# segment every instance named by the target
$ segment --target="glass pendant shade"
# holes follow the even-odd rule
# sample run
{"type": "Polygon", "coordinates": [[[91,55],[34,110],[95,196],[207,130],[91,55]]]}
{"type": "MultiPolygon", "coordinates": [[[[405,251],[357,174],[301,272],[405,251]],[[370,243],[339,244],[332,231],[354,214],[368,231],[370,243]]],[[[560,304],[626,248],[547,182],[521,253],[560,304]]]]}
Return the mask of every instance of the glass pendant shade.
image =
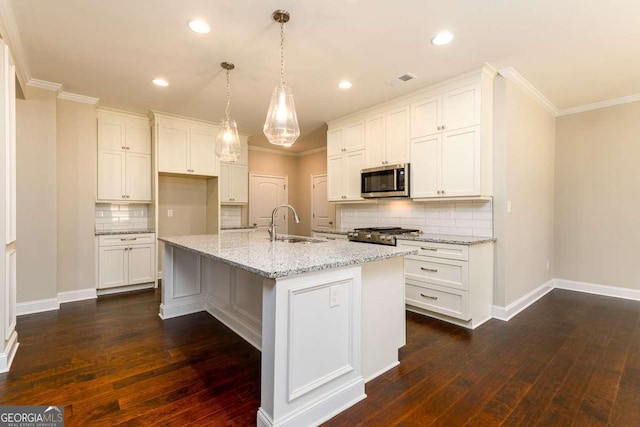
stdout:
{"type": "Polygon", "coordinates": [[[289,147],[294,144],[300,133],[292,92],[290,88],[283,84],[281,84],[274,89],[271,99],[263,131],[265,135],[271,144],[289,147]]]}
{"type": "Polygon", "coordinates": [[[216,154],[220,159],[221,161],[228,162],[234,162],[241,156],[241,146],[235,120],[226,118],[221,120],[220,125],[220,130],[216,138],[216,154]]]}

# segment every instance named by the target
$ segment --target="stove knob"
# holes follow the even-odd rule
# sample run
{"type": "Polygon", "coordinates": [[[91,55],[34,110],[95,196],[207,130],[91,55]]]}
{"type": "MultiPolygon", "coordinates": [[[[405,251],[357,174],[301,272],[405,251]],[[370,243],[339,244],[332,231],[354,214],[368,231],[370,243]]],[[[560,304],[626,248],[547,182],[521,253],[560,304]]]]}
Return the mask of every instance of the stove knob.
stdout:
{"type": "Polygon", "coordinates": [[[370,234],[366,234],[364,237],[367,239],[371,239],[372,235],[369,233],[370,234]]]}

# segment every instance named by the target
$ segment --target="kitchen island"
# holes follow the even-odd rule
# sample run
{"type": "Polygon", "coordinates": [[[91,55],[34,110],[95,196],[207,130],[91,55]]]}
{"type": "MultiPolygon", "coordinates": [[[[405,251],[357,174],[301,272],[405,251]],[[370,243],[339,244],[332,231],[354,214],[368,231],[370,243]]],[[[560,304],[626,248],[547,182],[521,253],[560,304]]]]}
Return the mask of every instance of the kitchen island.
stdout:
{"type": "Polygon", "coordinates": [[[261,403],[257,416],[257,426],[306,426],[317,425],[365,398],[365,382],[398,365],[398,349],[405,344],[404,283],[404,256],[417,253],[416,249],[324,240],[291,238],[270,243],[268,234],[260,232],[238,232],[228,234],[167,237],[160,238],[165,244],[160,318],[165,319],[206,310],[261,351],[261,403]]]}

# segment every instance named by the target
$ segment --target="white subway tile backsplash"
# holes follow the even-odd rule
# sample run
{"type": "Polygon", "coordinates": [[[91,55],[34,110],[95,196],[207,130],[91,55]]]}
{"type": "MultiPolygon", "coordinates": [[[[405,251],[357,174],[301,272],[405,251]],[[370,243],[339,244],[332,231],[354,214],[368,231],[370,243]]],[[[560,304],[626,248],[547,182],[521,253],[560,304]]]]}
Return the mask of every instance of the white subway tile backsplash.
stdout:
{"type": "Polygon", "coordinates": [[[377,204],[351,204],[341,208],[340,213],[341,227],[345,229],[364,227],[387,226],[401,226],[407,228],[417,228],[428,234],[448,234],[470,236],[491,237],[493,233],[492,201],[472,202],[467,201],[459,202],[437,202],[433,203],[402,201],[382,201],[377,204]]]}
{"type": "Polygon", "coordinates": [[[223,205],[220,210],[221,226],[223,228],[229,228],[238,227],[242,226],[242,206],[229,206],[223,205]]]}
{"type": "Polygon", "coordinates": [[[121,205],[113,204],[96,204],[95,209],[95,229],[100,231],[129,230],[141,230],[150,228],[148,220],[149,210],[148,205],[140,204],[121,205]]]}

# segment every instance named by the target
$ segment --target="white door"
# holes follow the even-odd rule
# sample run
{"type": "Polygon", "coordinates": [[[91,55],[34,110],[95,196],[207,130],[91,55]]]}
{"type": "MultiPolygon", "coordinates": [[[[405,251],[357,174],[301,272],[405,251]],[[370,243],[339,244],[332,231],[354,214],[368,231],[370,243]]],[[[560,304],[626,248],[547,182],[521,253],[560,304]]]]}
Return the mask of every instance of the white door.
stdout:
{"type": "MultiPolygon", "coordinates": [[[[250,223],[265,232],[270,223],[273,209],[280,204],[288,203],[288,178],[285,176],[277,176],[257,174],[250,174],[250,196],[249,209],[250,223]]],[[[278,227],[277,232],[283,234],[288,233],[288,218],[291,211],[283,209],[279,211],[275,222],[278,227]]]]}
{"type": "Polygon", "coordinates": [[[335,213],[334,206],[328,202],[328,194],[327,177],[326,173],[321,175],[312,175],[312,194],[311,201],[312,223],[312,230],[326,230],[334,228],[334,221],[335,213]]]}

